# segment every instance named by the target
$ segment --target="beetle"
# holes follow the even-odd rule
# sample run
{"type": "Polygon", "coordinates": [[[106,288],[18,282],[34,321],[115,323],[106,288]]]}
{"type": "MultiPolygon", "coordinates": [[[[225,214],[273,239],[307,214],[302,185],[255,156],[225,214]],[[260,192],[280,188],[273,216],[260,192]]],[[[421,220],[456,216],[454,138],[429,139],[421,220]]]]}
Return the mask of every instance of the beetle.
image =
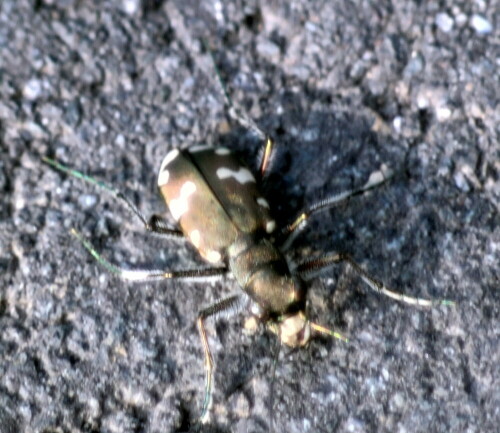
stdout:
{"type": "MultiPolygon", "coordinates": [[[[205,356],[205,393],[199,420],[204,423],[208,418],[212,395],[213,360],[205,328],[205,320],[224,311],[235,311],[247,304],[251,305],[252,314],[278,336],[279,342],[293,348],[306,345],[314,334],[324,334],[346,341],[344,336],[312,321],[306,315],[306,281],[309,276],[341,262],[346,262],[371,289],[405,303],[427,307],[440,304],[451,305],[449,300],[430,300],[412,297],[390,290],[382,283],[371,276],[348,255],[343,253],[333,253],[305,261],[292,269],[284,254],[298,232],[305,228],[312,215],[338,205],[379,185],[387,179],[387,173],[376,172],[362,188],[343,192],[318,202],[299,214],[292,222],[280,231],[271,216],[269,202],[260,194],[259,181],[245,165],[226,147],[191,146],[185,149],[172,149],[162,161],[158,177],[158,187],[172,216],[181,230],[171,228],[163,217],[154,215],[147,220],[131,201],[119,191],[95,179],[47,157],[41,159],[56,169],[94,184],[114,194],[140,219],[147,231],[168,237],[185,238],[197,249],[201,257],[214,267],[175,271],[153,270],[129,270],[115,265],[104,259],[86,239],[75,229],[70,230],[96,260],[109,271],[128,281],[152,281],[160,279],[190,279],[216,277],[231,272],[243,292],[228,296],[198,311],[197,324],[205,356]]],[[[275,143],[270,138],[266,138],[259,169],[260,179],[266,174],[275,143]]]]}
{"type": "Polygon", "coordinates": [[[146,231],[170,238],[185,238],[196,248],[202,258],[213,266],[209,268],[198,268],[187,270],[129,270],[108,262],[75,228],[70,231],[100,264],[112,273],[126,280],[144,282],[169,279],[199,279],[219,277],[232,273],[242,291],[219,300],[199,311],[196,321],[204,352],[205,378],[205,390],[199,422],[207,422],[212,396],[214,363],[205,328],[205,321],[223,312],[233,312],[250,305],[252,315],[278,336],[278,342],[293,348],[305,346],[315,334],[323,334],[348,342],[347,338],[337,332],[310,320],[306,314],[306,281],[312,276],[342,262],[346,263],[372,290],[404,303],[426,307],[441,305],[454,305],[453,301],[442,299],[431,300],[413,297],[391,290],[368,273],[346,253],[331,253],[305,261],[292,268],[285,255],[298,233],[305,229],[313,215],[344,203],[386,182],[392,175],[385,165],[373,174],[363,186],[336,194],[319,201],[301,212],[285,228],[279,229],[271,215],[269,203],[260,192],[259,184],[269,172],[275,147],[274,141],[267,135],[233,103],[224,86],[217,66],[214,60],[215,71],[230,117],[252,132],[263,141],[257,178],[229,148],[198,145],[172,150],[164,157],[160,167],[157,184],[161,194],[178,228],[172,228],[162,216],[152,215],[148,220],[121,191],[79,171],[70,168],[47,156],[41,157],[43,161],[58,170],[97,186],[113,194],[141,221],[146,231]]]}

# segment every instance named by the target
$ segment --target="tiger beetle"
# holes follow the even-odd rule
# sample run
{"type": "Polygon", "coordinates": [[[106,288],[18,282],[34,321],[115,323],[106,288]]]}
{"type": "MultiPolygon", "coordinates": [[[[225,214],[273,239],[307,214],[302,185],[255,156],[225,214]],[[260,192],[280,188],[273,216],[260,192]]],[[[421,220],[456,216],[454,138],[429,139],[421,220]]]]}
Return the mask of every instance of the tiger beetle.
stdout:
{"type": "Polygon", "coordinates": [[[269,202],[261,195],[258,185],[268,173],[275,144],[252,120],[237,109],[227,94],[217,71],[230,116],[244,126],[250,128],[263,142],[257,177],[226,147],[195,146],[170,151],[162,161],[158,177],[158,187],[172,216],[181,230],[171,227],[162,216],[154,215],[147,220],[134,204],[118,190],[78,171],[72,169],[48,157],[42,157],[43,161],[58,170],[97,186],[116,196],[142,223],[146,231],[170,238],[186,238],[213,267],[184,270],[129,270],[110,263],[74,228],[71,232],[104,268],[125,280],[147,282],[159,280],[182,279],[191,280],[222,276],[232,273],[243,292],[220,299],[198,312],[197,325],[204,352],[205,364],[205,390],[199,422],[207,422],[212,398],[212,388],[214,363],[205,328],[205,321],[224,312],[234,312],[244,307],[250,307],[252,315],[278,337],[278,343],[294,348],[306,345],[314,335],[326,335],[348,342],[347,338],[339,333],[310,320],[306,314],[306,281],[322,271],[342,262],[346,263],[372,290],[404,303],[426,307],[438,305],[454,305],[450,300],[430,300],[408,296],[391,290],[369,274],[346,253],[332,253],[308,260],[292,267],[284,256],[296,235],[306,227],[312,216],[343,203],[384,183],[390,176],[387,170],[378,171],[360,188],[345,191],[317,202],[297,215],[290,224],[279,230],[271,216],[269,202]]]}

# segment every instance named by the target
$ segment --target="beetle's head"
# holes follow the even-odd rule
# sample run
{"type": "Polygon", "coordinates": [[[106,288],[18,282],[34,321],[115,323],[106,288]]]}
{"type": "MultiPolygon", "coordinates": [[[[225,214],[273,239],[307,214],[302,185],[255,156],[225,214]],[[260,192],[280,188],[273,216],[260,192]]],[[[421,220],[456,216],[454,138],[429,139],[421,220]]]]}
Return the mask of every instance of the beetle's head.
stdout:
{"type": "Polygon", "coordinates": [[[290,347],[300,347],[305,345],[309,341],[311,334],[310,322],[306,318],[305,314],[302,311],[279,318],[278,322],[273,325],[277,328],[275,331],[279,337],[282,343],[290,347]]]}
{"type": "Polygon", "coordinates": [[[347,338],[336,332],[308,320],[302,310],[291,314],[279,317],[277,321],[270,322],[269,325],[270,330],[278,336],[283,344],[293,348],[304,346],[308,343],[313,333],[318,334],[325,334],[330,336],[348,342],[347,338]]]}

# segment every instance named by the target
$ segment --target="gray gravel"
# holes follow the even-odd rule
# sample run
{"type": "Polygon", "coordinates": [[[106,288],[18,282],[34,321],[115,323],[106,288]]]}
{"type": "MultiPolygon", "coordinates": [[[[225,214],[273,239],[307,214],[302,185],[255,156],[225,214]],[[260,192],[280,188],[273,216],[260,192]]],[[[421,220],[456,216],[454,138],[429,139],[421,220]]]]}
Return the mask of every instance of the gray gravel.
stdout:
{"type": "Polygon", "coordinates": [[[206,432],[267,432],[272,411],[277,432],[496,432],[500,421],[499,290],[500,228],[500,109],[500,48],[499,11],[495,1],[394,2],[330,1],[144,1],[5,0],[0,3],[0,359],[0,432],[183,432],[192,430],[201,405],[204,378],[202,349],[194,323],[198,309],[237,287],[231,279],[210,284],[175,281],[141,285],[126,284],[102,270],[68,232],[75,226],[111,261],[133,267],[180,269],[205,266],[190,245],[146,236],[133,216],[107,194],[42,164],[40,157],[46,154],[122,189],[146,215],[165,210],[156,190],[156,173],[167,150],[196,143],[223,143],[253,162],[260,143],[252,133],[229,121],[204,40],[210,45],[232,98],[280,145],[273,172],[265,189],[278,222],[287,223],[304,207],[325,196],[361,185],[384,164],[397,173],[389,183],[338,209],[319,215],[295,242],[292,257],[297,260],[327,251],[346,251],[385,284],[414,296],[453,299],[456,307],[414,308],[371,293],[353,273],[341,267],[310,284],[310,317],[351,337],[349,343],[320,338],[301,351],[281,351],[271,407],[270,396],[274,335],[242,332],[245,314],[221,320],[208,328],[216,362],[214,403],[206,432]]]}

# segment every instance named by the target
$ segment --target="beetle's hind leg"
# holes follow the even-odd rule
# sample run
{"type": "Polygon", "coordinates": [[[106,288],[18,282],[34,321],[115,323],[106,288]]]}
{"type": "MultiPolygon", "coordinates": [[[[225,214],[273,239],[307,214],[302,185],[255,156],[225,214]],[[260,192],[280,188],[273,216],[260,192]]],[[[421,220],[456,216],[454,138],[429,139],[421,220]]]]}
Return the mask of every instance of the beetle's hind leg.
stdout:
{"type": "Polygon", "coordinates": [[[148,282],[169,279],[187,279],[194,280],[199,279],[204,281],[210,278],[219,278],[227,273],[227,268],[223,267],[172,271],[158,270],[130,270],[114,265],[99,254],[89,241],[83,238],[81,234],[73,228],[71,232],[82,244],[96,260],[101,265],[112,274],[116,275],[125,280],[139,282],[148,282]]]}
{"type": "Polygon", "coordinates": [[[391,178],[392,172],[384,166],[381,169],[373,173],[365,184],[359,188],[345,191],[326,198],[315,203],[303,211],[295,218],[293,222],[286,226],[282,231],[284,238],[282,245],[282,249],[286,250],[290,247],[298,234],[307,227],[309,221],[312,216],[320,212],[346,203],[354,197],[362,194],[381,185],[391,178]]]}
{"type": "Polygon", "coordinates": [[[169,227],[166,221],[161,217],[157,215],[153,215],[147,220],[143,214],[139,210],[123,193],[115,188],[81,172],[70,168],[50,158],[43,156],[42,160],[57,170],[94,185],[110,193],[125,204],[125,205],[141,222],[147,231],[163,236],[168,237],[181,238],[184,236],[182,232],[178,230],[169,227]]]}
{"type": "Polygon", "coordinates": [[[440,305],[454,305],[453,301],[441,299],[426,299],[408,296],[404,294],[393,291],[387,288],[384,284],[373,277],[352,259],[348,254],[342,253],[335,253],[325,255],[316,259],[308,260],[298,265],[294,271],[306,280],[312,278],[317,274],[341,262],[346,262],[355,273],[373,290],[398,301],[413,305],[428,307],[440,305]]]}
{"type": "Polygon", "coordinates": [[[204,323],[207,318],[215,316],[223,312],[232,311],[236,310],[240,304],[242,299],[242,295],[236,294],[219,300],[207,307],[201,310],[198,315],[197,324],[204,351],[205,359],[205,391],[202,409],[199,420],[202,424],[207,421],[212,398],[213,370],[214,364],[205,329],[204,323]]]}

